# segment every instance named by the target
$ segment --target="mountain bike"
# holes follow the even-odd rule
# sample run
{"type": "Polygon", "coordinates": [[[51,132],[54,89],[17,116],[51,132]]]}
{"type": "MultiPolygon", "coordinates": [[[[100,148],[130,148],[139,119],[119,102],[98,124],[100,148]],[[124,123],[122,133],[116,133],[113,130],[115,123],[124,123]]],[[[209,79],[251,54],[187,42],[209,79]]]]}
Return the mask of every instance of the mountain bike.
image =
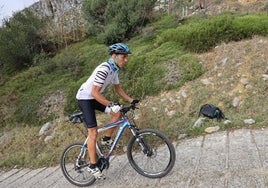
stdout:
{"type": "MultiPolygon", "coordinates": [[[[157,130],[151,129],[142,129],[140,130],[134,121],[135,114],[134,112],[137,108],[134,103],[129,106],[123,107],[120,111],[122,115],[122,119],[99,128],[98,129],[99,133],[104,131],[113,127],[119,127],[112,145],[111,145],[105,153],[99,141],[97,141],[96,146],[98,158],[97,165],[101,171],[109,168],[110,158],[115,150],[122,135],[126,128],[129,128],[133,136],[129,140],[126,151],[128,160],[131,166],[140,174],[149,178],[160,178],[166,176],[172,169],[175,163],[175,158],[176,158],[174,146],[166,135],[157,130]],[[130,112],[132,116],[130,117],[130,112]]],[[[70,183],[80,187],[92,185],[97,179],[87,170],[89,163],[89,158],[87,148],[88,136],[86,139],[83,143],[73,143],[66,147],[62,153],[60,166],[65,177],[70,183]]],[[[84,122],[83,115],[81,111],[68,116],[70,121],[75,124],[84,122]]]]}

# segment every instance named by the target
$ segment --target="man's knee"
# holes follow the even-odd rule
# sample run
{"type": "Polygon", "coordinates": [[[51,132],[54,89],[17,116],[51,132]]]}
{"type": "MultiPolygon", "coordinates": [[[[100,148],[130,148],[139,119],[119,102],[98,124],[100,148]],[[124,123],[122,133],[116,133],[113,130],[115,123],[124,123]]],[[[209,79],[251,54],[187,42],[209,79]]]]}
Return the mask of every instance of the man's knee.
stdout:
{"type": "Polygon", "coordinates": [[[121,113],[119,111],[118,113],[114,113],[113,115],[113,119],[114,118],[118,119],[121,118],[121,113]]]}
{"type": "Polygon", "coordinates": [[[90,128],[89,127],[88,132],[89,139],[94,140],[96,140],[98,135],[97,128],[90,128]]]}

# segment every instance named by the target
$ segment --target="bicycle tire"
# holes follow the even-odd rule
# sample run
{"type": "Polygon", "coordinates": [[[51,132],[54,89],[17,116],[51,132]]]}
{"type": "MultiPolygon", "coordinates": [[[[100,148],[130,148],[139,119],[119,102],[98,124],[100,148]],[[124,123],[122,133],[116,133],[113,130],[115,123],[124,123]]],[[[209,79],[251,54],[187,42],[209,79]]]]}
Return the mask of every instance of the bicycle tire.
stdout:
{"type": "Polygon", "coordinates": [[[92,185],[96,180],[96,178],[86,169],[88,165],[88,153],[86,148],[85,153],[85,155],[78,162],[77,159],[78,157],[82,147],[83,147],[83,143],[77,142],[78,143],[73,143],[67,146],[64,150],[61,157],[61,164],[60,162],[61,169],[65,178],[71,183],[77,186],[82,187],[92,185]]]}
{"type": "Polygon", "coordinates": [[[133,168],[140,174],[146,177],[153,178],[160,178],[166,176],[172,169],[175,163],[176,158],[175,149],[173,145],[169,139],[161,132],[157,130],[151,129],[144,129],[137,132],[137,137],[132,137],[129,142],[127,148],[127,156],[130,163],[133,168]],[[141,147],[138,143],[137,138],[141,138],[145,144],[149,147],[152,152],[150,156],[145,155],[141,147]]]}

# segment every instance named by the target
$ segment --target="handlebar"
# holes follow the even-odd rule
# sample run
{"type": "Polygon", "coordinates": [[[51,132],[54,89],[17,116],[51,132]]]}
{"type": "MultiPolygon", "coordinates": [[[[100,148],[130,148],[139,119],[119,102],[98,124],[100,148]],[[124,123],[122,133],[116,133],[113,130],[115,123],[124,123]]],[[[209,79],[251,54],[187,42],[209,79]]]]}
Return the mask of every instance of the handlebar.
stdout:
{"type": "MultiPolygon", "coordinates": [[[[78,123],[82,123],[84,121],[83,118],[83,113],[81,112],[76,112],[74,113],[69,115],[68,117],[69,121],[70,121],[75,124],[78,123]]],[[[133,103],[128,106],[124,107],[119,111],[124,115],[131,110],[139,109],[138,108],[137,106],[136,108],[136,103],[138,102],[134,103],[133,103]]]]}
{"type": "Polygon", "coordinates": [[[128,111],[138,109],[138,106],[137,108],[135,104],[130,104],[130,106],[123,107],[120,111],[121,113],[126,114],[128,111]]]}

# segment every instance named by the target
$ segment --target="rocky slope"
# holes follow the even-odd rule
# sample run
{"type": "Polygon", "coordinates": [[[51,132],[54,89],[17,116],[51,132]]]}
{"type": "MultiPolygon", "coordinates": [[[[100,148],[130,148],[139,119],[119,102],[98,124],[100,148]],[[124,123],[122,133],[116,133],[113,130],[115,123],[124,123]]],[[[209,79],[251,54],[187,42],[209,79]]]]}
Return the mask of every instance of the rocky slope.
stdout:
{"type": "MultiPolygon", "coordinates": [[[[213,103],[218,106],[223,108],[232,107],[239,111],[240,108],[244,108],[250,100],[255,102],[252,104],[261,105],[258,107],[262,108],[261,112],[264,112],[268,110],[268,58],[268,38],[256,36],[252,39],[218,45],[210,52],[198,55],[199,59],[206,71],[200,78],[191,82],[187,83],[179,90],[175,90],[162,93],[160,96],[147,98],[149,102],[155,106],[159,106],[167,112],[174,111],[178,111],[187,116],[194,112],[197,112],[200,107],[195,104],[209,103],[213,103]]],[[[248,110],[248,114],[245,114],[245,117],[250,117],[256,115],[253,111],[248,110]]],[[[256,108],[256,106],[252,106],[252,110],[256,108]]],[[[265,122],[267,125],[268,119],[266,118],[265,122]]],[[[233,115],[227,112],[225,112],[230,116],[233,115]]]]}
{"type": "MultiPolygon", "coordinates": [[[[214,49],[207,53],[197,55],[206,72],[198,79],[187,83],[179,89],[163,92],[159,95],[142,99],[141,106],[141,110],[137,117],[142,117],[146,120],[146,113],[154,113],[156,117],[157,128],[162,129],[167,123],[178,136],[183,132],[184,128],[194,127],[194,123],[198,118],[199,109],[201,104],[210,103],[216,105],[222,109],[229,120],[236,126],[246,126],[250,124],[261,126],[268,126],[268,117],[264,115],[268,110],[268,52],[268,37],[255,36],[254,38],[237,42],[225,43],[215,47],[214,49]],[[180,127],[175,126],[177,122],[180,127]]],[[[48,100],[46,106],[52,108],[40,108],[46,111],[56,111],[53,107],[63,103],[64,98],[57,95],[53,95],[48,100]]],[[[107,122],[107,115],[98,115],[99,126],[107,122]]],[[[56,127],[55,123],[51,123],[51,127],[56,127]]],[[[53,131],[49,130],[53,135],[53,131]]]]}

